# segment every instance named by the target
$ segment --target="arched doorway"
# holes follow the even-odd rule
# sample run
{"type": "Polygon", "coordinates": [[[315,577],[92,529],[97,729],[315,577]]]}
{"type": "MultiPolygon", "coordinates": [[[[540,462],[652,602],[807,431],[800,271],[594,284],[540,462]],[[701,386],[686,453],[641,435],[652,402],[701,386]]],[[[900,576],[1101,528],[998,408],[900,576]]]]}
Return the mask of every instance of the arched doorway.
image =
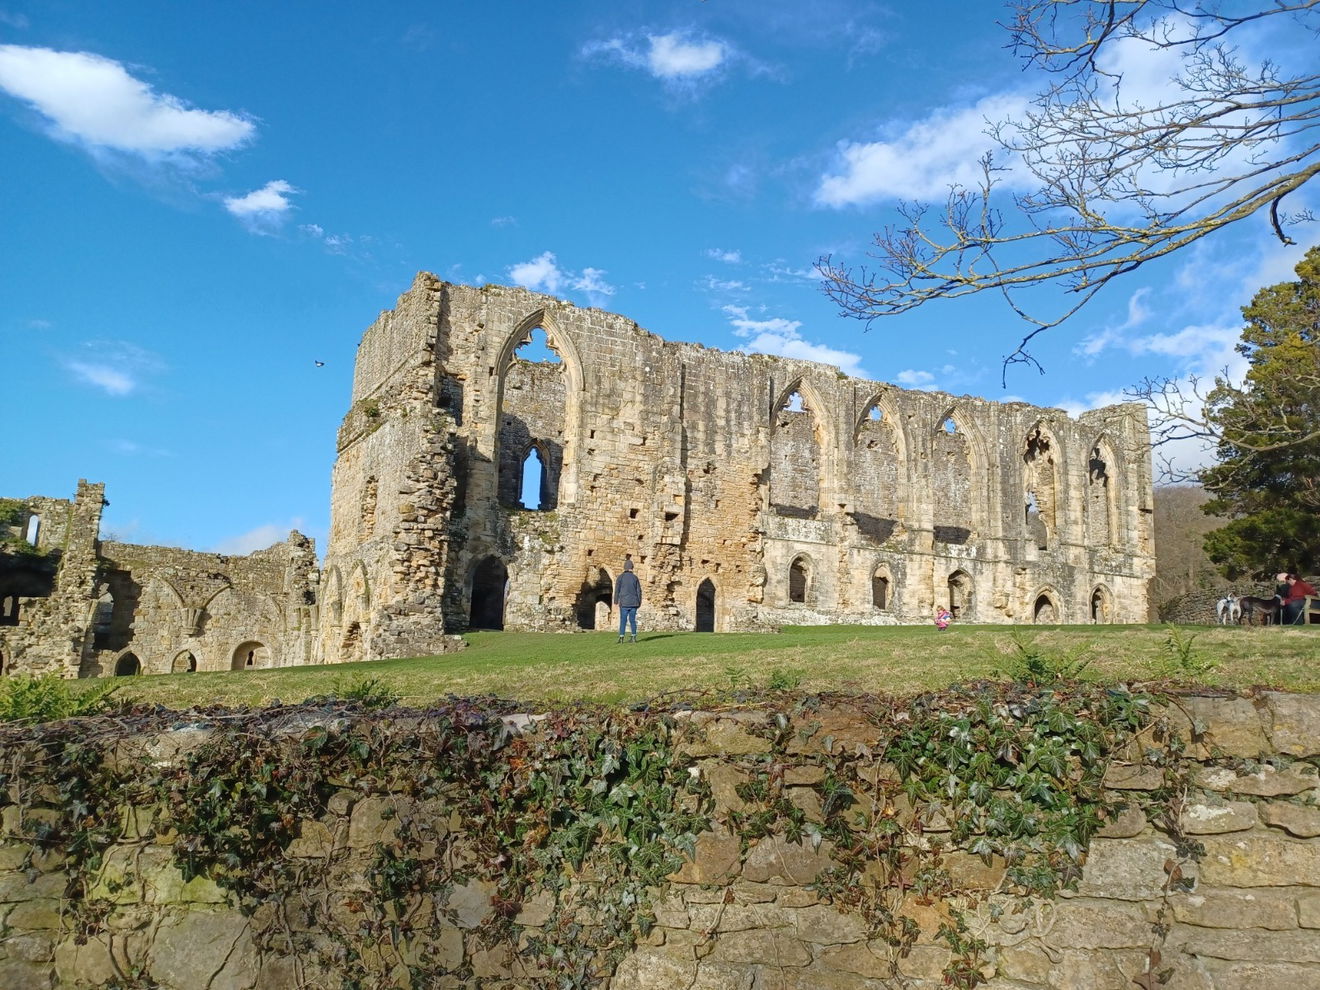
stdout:
{"type": "Polygon", "coordinates": [[[958,570],[948,577],[949,610],[955,619],[961,619],[965,621],[971,616],[973,603],[973,586],[971,576],[964,571],[958,570]]]}
{"type": "Polygon", "coordinates": [[[589,576],[584,581],[577,596],[576,608],[578,627],[584,630],[591,630],[602,627],[604,618],[612,607],[613,597],[613,585],[609,574],[604,568],[598,568],[594,576],[589,576]]]}
{"type": "Polygon", "coordinates": [[[1090,604],[1091,619],[1093,623],[1100,624],[1110,623],[1112,619],[1112,607],[1111,600],[1108,590],[1103,586],[1097,586],[1091,597],[1090,604]]]}
{"type": "Polygon", "coordinates": [[[798,557],[791,564],[789,575],[789,603],[807,603],[810,584],[810,572],[809,561],[804,557],[798,557]]]}
{"type": "Polygon", "coordinates": [[[116,662],[114,672],[114,676],[132,676],[141,673],[141,664],[136,655],[130,652],[120,656],[116,662]]]}
{"type": "Polygon", "coordinates": [[[874,608],[885,610],[890,607],[890,583],[887,573],[882,569],[878,568],[873,573],[871,582],[872,598],[872,604],[874,608]]]}
{"type": "Polygon", "coordinates": [[[477,567],[472,578],[471,603],[469,627],[473,629],[504,630],[504,613],[507,591],[508,573],[504,563],[494,556],[485,558],[477,567]]]}
{"type": "Polygon", "coordinates": [[[197,668],[197,662],[194,654],[190,651],[183,651],[177,655],[172,663],[171,668],[171,673],[189,673],[196,672],[197,668]]]}
{"type": "Polygon", "coordinates": [[[1047,593],[1041,593],[1033,605],[1033,622],[1037,624],[1053,624],[1058,622],[1058,611],[1054,601],[1047,593]]]}
{"type": "Polygon", "coordinates": [[[695,608],[695,623],[694,628],[696,632],[715,632],[716,604],[716,588],[712,581],[708,578],[702,581],[697,590],[695,608]]]}
{"type": "Polygon", "coordinates": [[[236,670],[257,669],[271,666],[269,649],[263,644],[256,641],[249,641],[241,644],[235,649],[231,662],[231,669],[236,670]]]}

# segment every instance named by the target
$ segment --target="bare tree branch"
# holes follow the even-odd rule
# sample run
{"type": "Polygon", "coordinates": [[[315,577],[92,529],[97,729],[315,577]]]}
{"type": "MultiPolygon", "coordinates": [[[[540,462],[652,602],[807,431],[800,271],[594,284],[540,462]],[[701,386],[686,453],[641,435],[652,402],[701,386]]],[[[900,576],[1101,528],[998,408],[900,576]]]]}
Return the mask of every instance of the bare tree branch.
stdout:
{"type": "MultiPolygon", "coordinates": [[[[1268,58],[1249,59],[1232,43],[1231,33],[1270,18],[1291,20],[1293,29],[1320,35],[1320,0],[1252,0],[1246,9],[1232,11],[1214,0],[1026,0],[1011,4],[1010,45],[1026,64],[1047,72],[1048,83],[1017,118],[986,122],[1000,150],[981,159],[981,178],[972,186],[952,186],[941,209],[922,203],[900,203],[897,223],[873,235],[872,266],[856,266],[825,255],[817,263],[825,291],[845,315],[867,322],[912,310],[935,299],[956,298],[992,289],[1004,292],[1015,312],[1033,327],[1004,362],[1039,367],[1026,349],[1036,335],[1067,320],[1111,281],[1263,211],[1276,238],[1291,245],[1278,210],[1282,201],[1320,174],[1320,72],[1287,72],[1268,58]],[[1154,92],[1137,92],[1117,67],[1118,45],[1128,54],[1171,59],[1178,68],[1168,84],[1154,92]],[[1077,297],[1060,316],[1036,316],[1019,297],[1023,290],[1058,285],[1077,297]]],[[[1305,209],[1286,221],[1290,224],[1312,219],[1305,209]]]]}

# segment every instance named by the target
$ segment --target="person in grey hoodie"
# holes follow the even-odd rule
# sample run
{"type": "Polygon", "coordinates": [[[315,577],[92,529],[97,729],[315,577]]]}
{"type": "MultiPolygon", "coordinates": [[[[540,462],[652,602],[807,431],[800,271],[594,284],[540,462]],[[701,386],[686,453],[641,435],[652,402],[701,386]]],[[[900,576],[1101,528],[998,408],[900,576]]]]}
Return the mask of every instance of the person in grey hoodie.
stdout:
{"type": "Polygon", "coordinates": [[[624,561],[624,569],[615,582],[614,601],[619,608],[619,644],[624,642],[626,626],[631,625],[631,642],[637,642],[637,631],[636,614],[642,599],[642,594],[640,582],[633,570],[634,565],[630,558],[624,561]]]}

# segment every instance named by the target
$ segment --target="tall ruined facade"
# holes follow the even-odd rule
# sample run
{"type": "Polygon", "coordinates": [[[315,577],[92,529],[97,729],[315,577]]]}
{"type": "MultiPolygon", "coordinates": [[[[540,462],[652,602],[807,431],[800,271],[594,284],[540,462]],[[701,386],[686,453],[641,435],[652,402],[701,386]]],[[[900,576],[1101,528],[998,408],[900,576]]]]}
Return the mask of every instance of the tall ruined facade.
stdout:
{"type": "Polygon", "coordinates": [[[1152,494],[1145,413],[1137,404],[1116,405],[1070,418],[1061,410],[907,390],[846,376],[827,365],[663,341],[623,317],[518,289],[452,285],[426,274],[366,331],[358,352],[351,407],[340,429],[333,479],[331,533],[321,581],[319,656],[352,659],[436,652],[448,634],[474,627],[538,630],[591,629],[604,624],[621,564],[631,557],[644,586],[643,622],[651,629],[744,630],[791,624],[924,622],[938,605],[971,622],[1141,622],[1147,616],[1147,584],[1153,573],[1152,494]],[[530,343],[542,338],[550,350],[527,358],[530,343]]]}

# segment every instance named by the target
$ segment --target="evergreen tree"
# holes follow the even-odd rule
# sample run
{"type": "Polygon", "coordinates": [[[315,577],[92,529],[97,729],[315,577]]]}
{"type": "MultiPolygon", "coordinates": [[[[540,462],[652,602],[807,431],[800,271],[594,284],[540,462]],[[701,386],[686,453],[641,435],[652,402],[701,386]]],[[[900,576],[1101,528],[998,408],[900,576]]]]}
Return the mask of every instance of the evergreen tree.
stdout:
{"type": "Polygon", "coordinates": [[[1217,430],[1219,462],[1201,475],[1204,485],[1215,497],[1205,506],[1206,513],[1230,518],[1231,522],[1206,536],[1205,550],[1228,578],[1250,575],[1259,579],[1283,570],[1313,575],[1320,564],[1320,247],[1311,248],[1296,269],[1298,280],[1263,288],[1242,312],[1247,322],[1237,349],[1251,364],[1240,389],[1221,381],[1209,397],[1207,417],[1217,430]]]}

